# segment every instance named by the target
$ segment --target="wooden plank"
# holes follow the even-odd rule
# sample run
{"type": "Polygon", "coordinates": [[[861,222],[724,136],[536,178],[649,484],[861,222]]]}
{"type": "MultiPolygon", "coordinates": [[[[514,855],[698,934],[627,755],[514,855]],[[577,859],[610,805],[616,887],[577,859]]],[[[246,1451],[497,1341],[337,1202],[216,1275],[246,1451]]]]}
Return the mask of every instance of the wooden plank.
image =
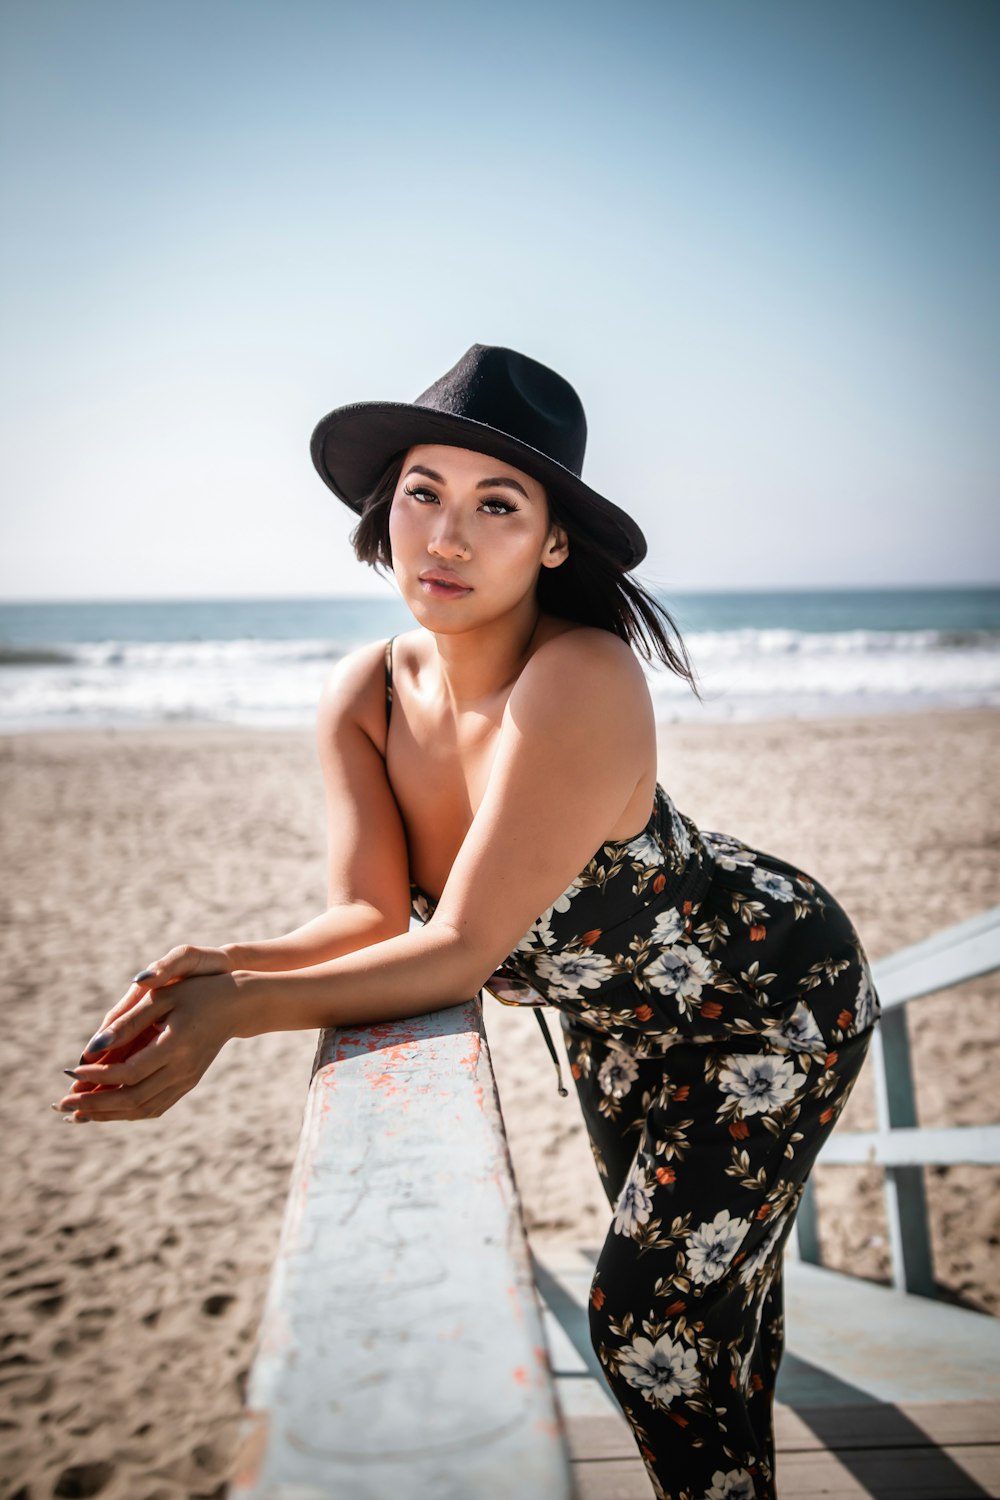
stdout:
{"type": "Polygon", "coordinates": [[[335,1495],[368,1500],[470,1500],[506,1492],[547,1500],[572,1494],[568,1454],[559,1421],[479,1003],[469,1003],[403,1022],[328,1032],[321,1037],[285,1219],[249,1387],[245,1461],[230,1493],[255,1500],[318,1500],[335,1495]]]}
{"type": "Polygon", "coordinates": [[[898,1449],[860,1451],[849,1455],[826,1452],[779,1454],[776,1461],[776,1479],[781,1500],[874,1500],[987,1500],[1000,1494],[1000,1447],[985,1445],[979,1447],[898,1449]]]}
{"type": "MultiPolygon", "coordinates": [[[[916,1402],[978,1401],[997,1390],[997,1373],[1000,1369],[1000,1320],[960,1307],[910,1296],[900,1291],[822,1268],[786,1259],[784,1270],[787,1347],[807,1369],[816,1369],[834,1382],[828,1399],[839,1405],[865,1403],[870,1399],[895,1405],[916,1402]]],[[[807,1404],[795,1399],[795,1383],[787,1356],[778,1377],[778,1398],[797,1406],[807,1404]]]]}
{"type": "Polygon", "coordinates": [[[938,932],[928,939],[899,951],[873,964],[872,973],[884,1011],[918,997],[965,981],[1000,967],[1000,907],[993,907],[968,920],[938,932]]]}
{"type": "MultiPolygon", "coordinates": [[[[809,1448],[789,1449],[782,1441],[782,1412],[776,1411],[776,1477],[781,1500],[925,1500],[979,1500],[1000,1495],[1000,1446],[995,1442],[937,1445],[927,1442],[911,1447],[873,1441],[840,1450],[828,1449],[815,1440],[809,1448]]],[[[650,1500],[650,1482],[625,1422],[578,1422],[570,1423],[570,1441],[579,1500],[650,1500]]],[[[892,1408],[876,1408],[886,1414],[892,1408]]]]}
{"type": "Polygon", "coordinates": [[[868,1448],[988,1446],[1000,1440],[1000,1401],[889,1404],[883,1403],[798,1409],[779,1403],[775,1406],[775,1433],[777,1447],[785,1452],[868,1448]]]}
{"type": "MultiPolygon", "coordinates": [[[[813,1408],[800,1411],[778,1402],[775,1407],[775,1439],[778,1452],[787,1453],[867,1449],[960,1447],[965,1446],[987,1447],[1000,1442],[1000,1403],[986,1401],[963,1403],[910,1403],[900,1407],[879,1403],[858,1406],[813,1408]]],[[[570,1455],[576,1461],[638,1458],[635,1441],[624,1417],[620,1415],[570,1420],[567,1425],[570,1455]]]]}
{"type": "Polygon", "coordinates": [[[995,1164],[1000,1162],[1000,1125],[901,1128],[887,1131],[834,1132],[824,1146],[819,1159],[824,1164],[880,1164],[904,1167],[919,1167],[926,1164],[995,1164]]]}
{"type": "Polygon", "coordinates": [[[631,1461],[615,1460],[574,1464],[574,1477],[577,1488],[578,1500],[651,1500],[653,1493],[650,1480],[640,1458],[636,1457],[631,1461]]]}
{"type": "MultiPolygon", "coordinates": [[[[784,1276],[787,1347],[778,1382],[778,1401],[798,1407],[924,1403],[977,1402],[997,1390],[1000,1367],[1000,1320],[963,1308],[909,1296],[894,1289],[785,1257],[784,1276]]],[[[532,1251],[566,1294],[553,1309],[575,1350],[588,1335],[585,1299],[592,1272],[592,1260],[536,1239],[532,1251]]]]}

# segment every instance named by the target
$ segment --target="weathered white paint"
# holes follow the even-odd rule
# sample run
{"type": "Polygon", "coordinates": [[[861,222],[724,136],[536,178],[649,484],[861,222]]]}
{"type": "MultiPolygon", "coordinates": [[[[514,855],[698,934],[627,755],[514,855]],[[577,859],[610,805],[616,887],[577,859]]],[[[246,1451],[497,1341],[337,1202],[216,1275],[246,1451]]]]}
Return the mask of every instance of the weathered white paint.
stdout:
{"type": "Polygon", "coordinates": [[[992,971],[1000,966],[1000,905],[939,932],[924,941],[901,950],[872,965],[872,971],[883,1009],[888,1010],[905,1002],[992,971]]]}
{"type": "Polygon", "coordinates": [[[874,1163],[897,1166],[921,1166],[925,1164],[993,1164],[1000,1161],[1000,1126],[964,1126],[931,1128],[903,1128],[886,1132],[835,1132],[823,1150],[821,1160],[826,1164],[861,1164],[874,1163]]]}
{"type": "Polygon", "coordinates": [[[508,1494],[527,1500],[554,1500],[572,1495],[567,1449],[557,1412],[532,1276],[478,1001],[406,1021],[322,1034],[286,1214],[248,1393],[246,1462],[230,1493],[255,1500],[464,1500],[508,1494]]]}
{"type": "MultiPolygon", "coordinates": [[[[834,1131],[818,1157],[823,1164],[880,1162],[885,1168],[884,1193],[894,1285],[899,1290],[934,1298],[936,1291],[922,1168],[925,1164],[992,1163],[1000,1162],[1000,1126],[919,1128],[905,1003],[1000,968],[1000,907],[994,907],[879,961],[871,968],[884,1013],[872,1039],[869,1064],[873,1071],[879,1129],[873,1132],[834,1131]]],[[[796,1221],[796,1245],[802,1261],[819,1264],[821,1257],[813,1184],[808,1179],[796,1221]]]]}

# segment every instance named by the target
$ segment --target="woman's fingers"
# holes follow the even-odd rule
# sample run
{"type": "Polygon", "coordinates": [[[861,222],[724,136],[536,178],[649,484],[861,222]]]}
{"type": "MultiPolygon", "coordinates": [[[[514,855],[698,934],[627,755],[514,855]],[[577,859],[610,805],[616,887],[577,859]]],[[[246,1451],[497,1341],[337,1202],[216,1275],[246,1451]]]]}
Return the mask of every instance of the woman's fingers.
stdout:
{"type": "Polygon", "coordinates": [[[136,1085],[163,1069],[164,1063],[158,1042],[166,1033],[150,1029],[152,1033],[145,1041],[142,1047],[135,1046],[134,1051],[121,1047],[114,1048],[95,1062],[82,1064],[71,1071],[75,1079],[74,1089],[81,1085],[83,1090],[136,1085]]]}
{"type": "Polygon", "coordinates": [[[221,949],[200,947],[196,945],[187,944],[177,946],[137,975],[133,982],[147,988],[161,987],[187,977],[229,972],[231,967],[228,959],[221,949]]]}
{"type": "MultiPolygon", "coordinates": [[[[109,1044],[105,1039],[109,1036],[116,1040],[121,1036],[116,1024],[124,1016],[135,1010],[144,997],[153,991],[174,985],[182,979],[198,975],[219,974],[231,972],[230,958],[220,949],[204,948],[189,944],[177,946],[136,974],[121,998],[105,1015],[94,1036],[84,1049],[81,1061],[104,1054],[109,1044]]],[[[130,1037],[133,1033],[129,1029],[123,1034],[130,1037]]]]}
{"type": "Polygon", "coordinates": [[[176,981],[150,990],[88,1043],[82,1063],[69,1071],[75,1082],[69,1094],[56,1106],[65,1116],[77,1119],[137,1118],[161,1112],[193,1087],[229,1038],[235,1034],[233,1020],[239,995],[238,984],[228,973],[176,981]],[[158,1093],[172,1089],[169,1099],[158,1099],[158,1093]]]}
{"type": "Polygon", "coordinates": [[[114,1120],[153,1118],[158,1116],[189,1091],[189,1085],[180,1086],[176,1082],[165,1085],[158,1073],[141,1084],[127,1088],[117,1088],[86,1096],[83,1100],[78,1096],[70,1096],[58,1103],[64,1118],[80,1123],[91,1121],[99,1123],[114,1120]]]}
{"type": "MultiPolygon", "coordinates": [[[[134,1006],[145,992],[134,980],[123,996],[111,1009],[107,1011],[95,1034],[100,1035],[108,1030],[112,1023],[134,1006]]],[[[86,1053],[86,1047],[80,1061],[82,1062],[86,1053]]]]}
{"type": "Polygon", "coordinates": [[[137,1050],[155,1039],[155,1034],[140,1043],[142,1035],[171,1011],[175,1002],[168,987],[164,990],[152,990],[143,995],[132,1007],[103,1028],[86,1044],[83,1054],[85,1061],[107,1060],[108,1053],[127,1044],[136,1044],[131,1050],[137,1050]]]}
{"type": "Polygon", "coordinates": [[[126,1013],[141,997],[146,990],[134,979],[122,997],[106,1014],[98,1030],[103,1030],[121,1015],[126,1013]]]}

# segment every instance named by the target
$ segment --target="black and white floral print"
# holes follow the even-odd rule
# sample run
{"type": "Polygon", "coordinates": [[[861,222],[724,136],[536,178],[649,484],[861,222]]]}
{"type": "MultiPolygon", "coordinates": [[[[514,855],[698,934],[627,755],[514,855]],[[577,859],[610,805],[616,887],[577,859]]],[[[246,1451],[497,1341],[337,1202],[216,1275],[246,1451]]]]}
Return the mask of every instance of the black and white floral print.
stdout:
{"type": "MultiPolygon", "coordinates": [[[[632,840],[604,844],[554,904],[539,916],[486,987],[504,1001],[557,1006],[596,1165],[613,1209],[591,1293],[591,1334],[610,1386],[628,1418],[659,1500],[774,1500],[773,1389],[783,1346],[781,1259],[808,1171],[841,1111],[862,1063],[881,1008],[854,925],[833,897],[808,874],[729,835],[699,831],[658,785],[648,826],[632,840]]],[[[414,887],[414,911],[426,921],[434,904],[414,887]]]]}
{"type": "Polygon", "coordinates": [[[564,1012],[561,1024],[596,1163],[614,1213],[590,1291],[591,1335],[602,1366],[637,1440],[655,1494],[662,1500],[706,1500],[721,1493],[768,1500],[775,1496],[772,1412],[775,1379],[783,1348],[782,1257],[809,1170],[849,1095],[870,1043],[870,1033],[855,1035],[821,1061],[802,1051],[737,1053],[696,1043],[679,1044],[664,1057],[636,1058],[626,1077],[619,1068],[621,1045],[564,1012]],[[628,1086],[610,1111],[601,1080],[612,1076],[628,1086]]]}
{"type": "Polygon", "coordinates": [[[534,922],[498,973],[528,986],[549,1003],[572,1011],[600,1031],[625,1038],[645,1056],[696,1036],[705,1042],[749,1039],[770,1049],[808,1052],[818,1057],[848,1037],[870,1029],[880,1014],[868,964],[853,926],[835,899],[809,875],[728,835],[699,831],[659,786],[647,828],[630,841],[605,844],[560,898],[534,922]]]}

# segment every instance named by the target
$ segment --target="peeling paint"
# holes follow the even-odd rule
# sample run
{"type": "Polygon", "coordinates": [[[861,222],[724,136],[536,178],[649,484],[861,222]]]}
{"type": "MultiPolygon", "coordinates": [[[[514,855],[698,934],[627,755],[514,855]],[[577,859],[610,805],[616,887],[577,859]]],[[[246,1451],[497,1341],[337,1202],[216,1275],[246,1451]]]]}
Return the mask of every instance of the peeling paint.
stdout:
{"type": "Polygon", "coordinates": [[[248,1393],[251,1410],[266,1414],[263,1455],[251,1476],[252,1500],[348,1494],[355,1500],[398,1500],[402,1474],[408,1500],[431,1500],[497,1492],[497,1475],[520,1500],[570,1500],[569,1462],[557,1412],[503,1124],[478,1000],[405,1021],[325,1032],[319,1041],[283,1228],[248,1393]]]}

